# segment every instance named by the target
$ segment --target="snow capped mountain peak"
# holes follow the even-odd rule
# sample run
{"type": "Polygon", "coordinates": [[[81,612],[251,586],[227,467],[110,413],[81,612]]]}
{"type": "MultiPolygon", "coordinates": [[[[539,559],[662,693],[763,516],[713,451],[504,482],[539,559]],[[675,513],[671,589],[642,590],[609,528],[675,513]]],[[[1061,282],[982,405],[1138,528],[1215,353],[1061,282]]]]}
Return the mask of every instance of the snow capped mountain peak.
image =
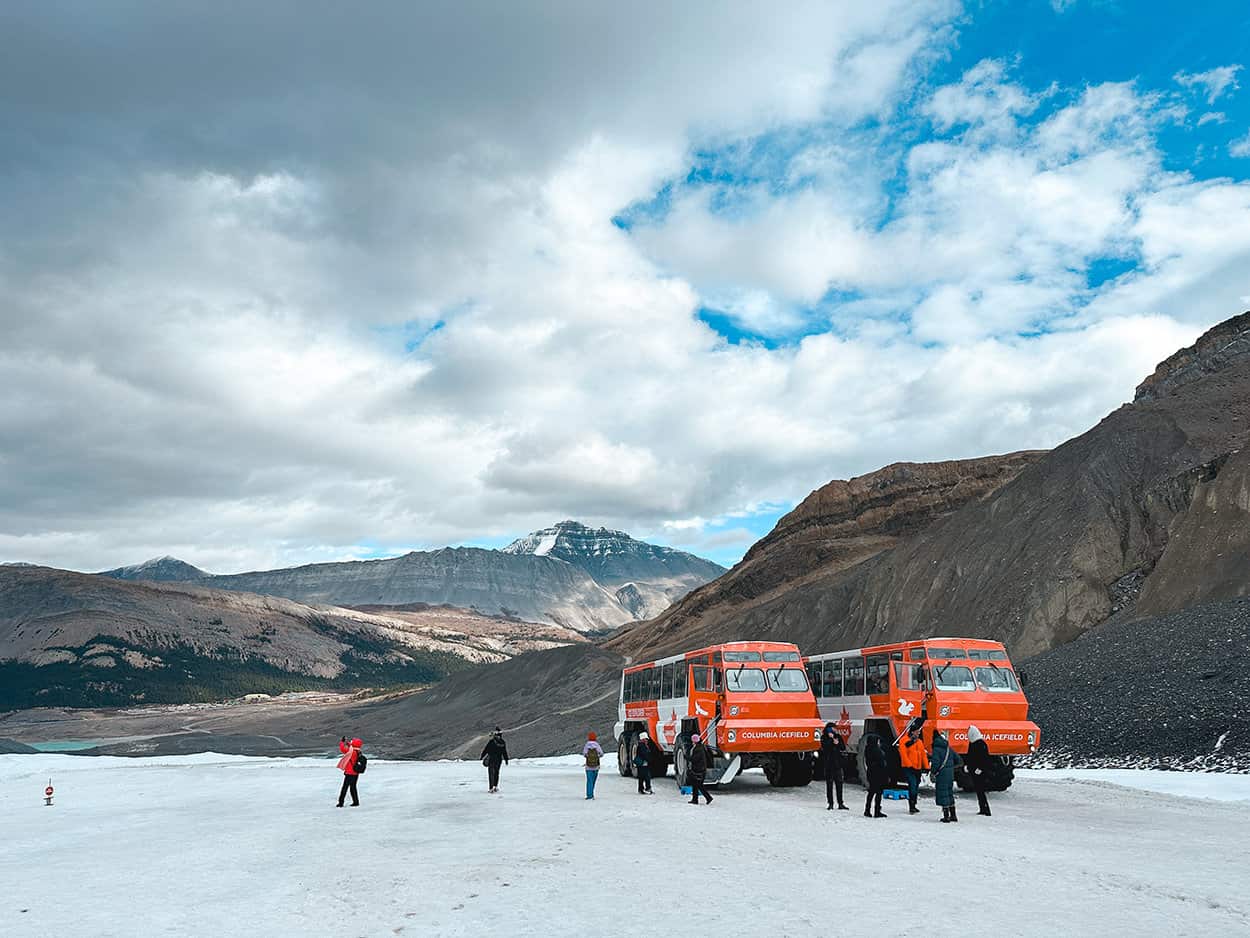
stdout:
{"type": "Polygon", "coordinates": [[[172,581],[178,582],[196,580],[209,576],[205,571],[169,555],[164,555],[135,565],[125,566],[102,572],[98,575],[124,580],[142,580],[163,582],[172,581]]]}

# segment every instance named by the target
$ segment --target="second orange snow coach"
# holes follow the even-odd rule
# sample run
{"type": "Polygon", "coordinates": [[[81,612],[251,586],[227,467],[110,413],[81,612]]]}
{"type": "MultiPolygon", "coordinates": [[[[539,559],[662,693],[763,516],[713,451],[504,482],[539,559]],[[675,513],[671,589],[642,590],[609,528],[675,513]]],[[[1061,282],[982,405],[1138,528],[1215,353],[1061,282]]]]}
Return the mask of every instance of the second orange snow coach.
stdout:
{"type": "Polygon", "coordinates": [[[700,733],[714,758],[706,783],[726,785],[745,768],[761,767],[774,786],[802,786],[811,782],[814,753],[819,750],[823,723],[797,646],[787,643],[750,641],[716,645],[626,668],[622,673],[615,737],[618,742],[618,766],[621,776],[633,775],[633,759],[642,732],[647,732],[660,751],[652,760],[652,775],[662,777],[672,763],[679,785],[686,785],[686,761],[693,733],[700,733]]]}
{"type": "MultiPolygon", "coordinates": [[[[823,718],[834,723],[850,748],[853,771],[862,764],[866,736],[876,733],[894,759],[894,778],[901,776],[892,744],[911,726],[920,726],[926,747],[931,749],[933,729],[945,732],[953,750],[965,755],[968,748],[968,727],[975,724],[982,733],[994,762],[988,784],[989,790],[1005,790],[1013,781],[1015,756],[1031,753],[1040,745],[1040,728],[1028,719],[1028,702],[1003,645],[995,641],[964,638],[931,638],[812,656],[803,660],[823,718]]],[[[961,767],[955,774],[960,788],[969,789],[973,782],[961,767]]]]}

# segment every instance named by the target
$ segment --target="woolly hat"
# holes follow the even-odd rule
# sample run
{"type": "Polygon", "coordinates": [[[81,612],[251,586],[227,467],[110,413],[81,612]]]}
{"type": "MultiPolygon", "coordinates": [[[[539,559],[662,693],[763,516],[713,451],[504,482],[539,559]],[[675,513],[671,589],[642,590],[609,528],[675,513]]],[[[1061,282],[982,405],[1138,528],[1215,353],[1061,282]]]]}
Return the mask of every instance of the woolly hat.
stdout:
{"type": "Polygon", "coordinates": [[[694,733],[691,738],[693,742],[701,742],[701,735],[698,733],[694,733]]]}
{"type": "Polygon", "coordinates": [[[968,728],[968,738],[970,743],[978,741],[983,739],[983,736],[980,730],[974,725],[970,725],[968,728]]]}
{"type": "Polygon", "coordinates": [[[588,740],[594,741],[597,740],[597,734],[594,732],[588,732],[588,740]]]}
{"type": "Polygon", "coordinates": [[[358,749],[362,747],[362,741],[358,738],[354,738],[351,742],[351,746],[358,749]]]}
{"type": "Polygon", "coordinates": [[[640,739],[644,740],[649,739],[648,733],[642,731],[639,735],[640,739]]]}

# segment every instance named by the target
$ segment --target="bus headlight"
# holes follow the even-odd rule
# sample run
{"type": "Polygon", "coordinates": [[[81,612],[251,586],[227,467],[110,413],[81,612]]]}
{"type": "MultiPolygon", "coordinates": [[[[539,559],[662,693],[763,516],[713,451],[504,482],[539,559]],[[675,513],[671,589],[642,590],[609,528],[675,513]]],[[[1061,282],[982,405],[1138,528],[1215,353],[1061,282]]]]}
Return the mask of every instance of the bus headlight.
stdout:
{"type": "Polygon", "coordinates": [[[813,738],[818,741],[821,739],[821,735],[822,733],[821,729],[818,728],[813,730],[813,738]]]}
{"type": "Polygon", "coordinates": [[[1034,748],[1036,741],[1036,734],[1032,732],[1027,734],[1027,742],[1030,748],[1034,748]]]}
{"type": "Polygon", "coordinates": [[[734,743],[736,740],[736,730],[730,729],[727,735],[727,741],[730,743],[734,743]]]}

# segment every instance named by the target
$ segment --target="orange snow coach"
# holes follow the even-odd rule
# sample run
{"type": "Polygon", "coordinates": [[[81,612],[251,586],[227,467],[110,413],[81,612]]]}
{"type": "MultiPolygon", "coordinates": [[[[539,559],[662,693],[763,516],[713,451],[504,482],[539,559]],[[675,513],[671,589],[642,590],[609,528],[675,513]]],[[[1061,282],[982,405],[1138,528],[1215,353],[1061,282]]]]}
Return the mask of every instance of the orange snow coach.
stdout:
{"type": "Polygon", "coordinates": [[[700,733],[713,758],[705,783],[727,785],[744,769],[761,766],[773,786],[801,786],[811,782],[813,754],[819,749],[822,726],[797,646],[788,643],[747,641],[720,644],[626,668],[622,673],[617,721],[613,730],[618,743],[618,766],[621,776],[631,776],[640,733],[647,732],[661,752],[652,758],[652,775],[662,777],[672,763],[679,786],[687,784],[687,761],[693,734],[700,733]]]}
{"type": "MultiPolygon", "coordinates": [[[[1006,790],[1014,777],[1014,756],[1032,753],[1040,744],[1040,728],[1028,719],[1028,703],[1002,643],[966,638],[934,638],[812,656],[803,660],[824,720],[833,722],[849,746],[855,771],[862,765],[866,735],[877,734],[892,758],[895,781],[901,777],[897,754],[892,747],[911,725],[921,727],[926,748],[931,748],[933,729],[943,730],[955,751],[967,754],[969,725],[975,725],[982,732],[994,762],[988,790],[1006,790]]],[[[972,786],[971,779],[962,768],[956,771],[956,781],[964,790],[972,786]]]]}

